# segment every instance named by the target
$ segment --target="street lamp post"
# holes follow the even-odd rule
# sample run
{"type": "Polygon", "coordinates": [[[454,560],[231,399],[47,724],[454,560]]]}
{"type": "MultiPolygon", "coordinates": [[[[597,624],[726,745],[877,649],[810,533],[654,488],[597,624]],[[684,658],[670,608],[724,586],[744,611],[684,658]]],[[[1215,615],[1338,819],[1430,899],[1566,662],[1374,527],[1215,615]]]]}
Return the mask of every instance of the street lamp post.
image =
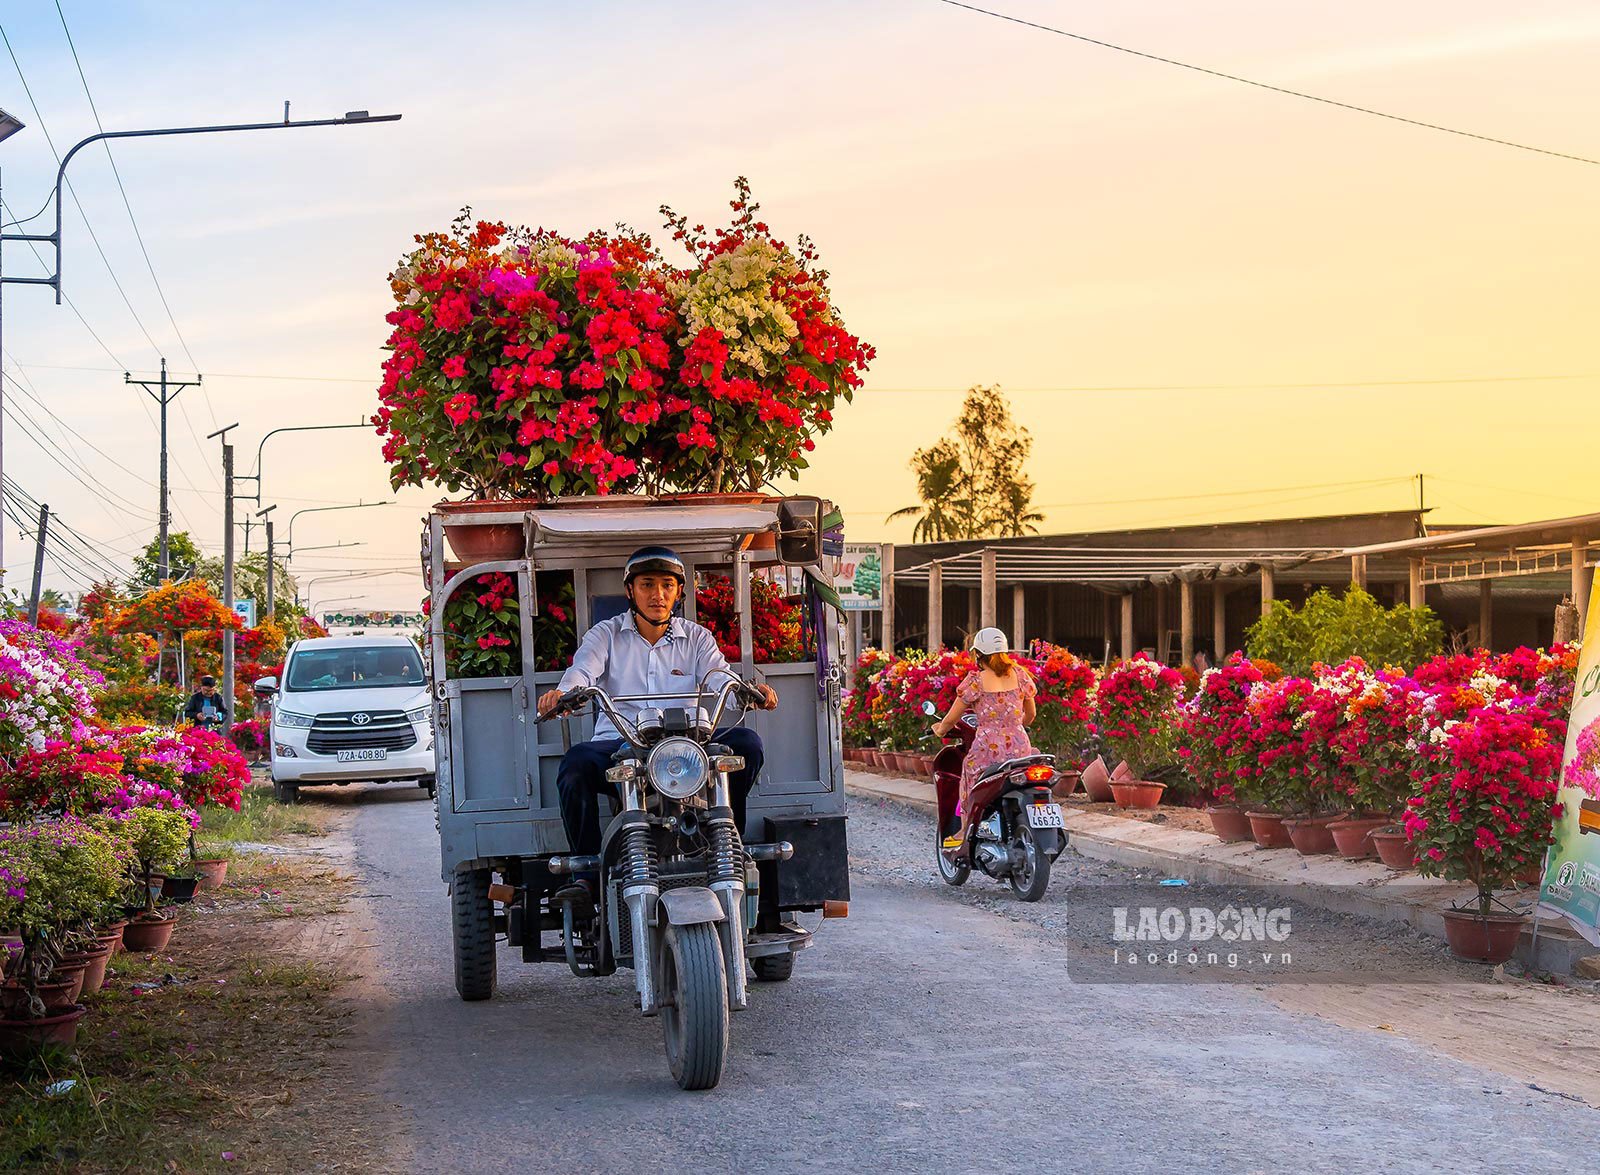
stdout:
{"type": "Polygon", "coordinates": [[[322,512],[363,508],[383,507],[391,504],[386,502],[372,503],[359,502],[354,504],[350,504],[304,508],[291,515],[287,530],[286,541],[291,553],[294,549],[293,538],[293,527],[296,519],[305,514],[316,512],[322,512]]]}
{"type": "MultiPolygon", "coordinates": [[[[341,118],[293,121],[288,117],[288,103],[285,103],[284,119],[278,122],[198,126],[105,132],[85,137],[73,146],[60,160],[53,196],[55,207],[55,225],[52,233],[0,233],[0,242],[17,241],[47,244],[54,248],[55,271],[47,277],[6,277],[0,264],[0,293],[5,284],[47,285],[55,289],[57,305],[62,301],[61,277],[63,265],[61,192],[66,166],[81,149],[95,142],[126,138],[139,138],[390,122],[401,120],[401,114],[371,116],[367,111],[349,111],[341,118]]],[[[0,140],[4,140],[24,125],[14,117],[0,110],[0,140]]],[[[0,490],[4,485],[3,436],[0,436],[0,490]]],[[[0,526],[0,567],[4,566],[4,528],[0,526]]],[[[0,403],[3,403],[3,380],[0,380],[0,403]]]]}
{"type": "Polygon", "coordinates": [[[254,482],[256,489],[253,499],[259,507],[261,501],[262,479],[262,456],[266,440],[275,435],[288,432],[333,430],[357,428],[370,428],[371,424],[367,420],[351,424],[335,424],[308,426],[285,426],[271,430],[263,436],[259,445],[254,474],[236,475],[239,480],[249,480],[254,482]]]}

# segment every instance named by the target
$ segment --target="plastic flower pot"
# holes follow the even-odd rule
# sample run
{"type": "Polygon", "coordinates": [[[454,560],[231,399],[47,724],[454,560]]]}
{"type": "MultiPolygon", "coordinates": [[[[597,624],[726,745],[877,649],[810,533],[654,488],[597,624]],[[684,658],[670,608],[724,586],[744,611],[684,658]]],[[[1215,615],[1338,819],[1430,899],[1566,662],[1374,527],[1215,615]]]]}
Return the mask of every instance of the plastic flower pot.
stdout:
{"type": "Polygon", "coordinates": [[[1096,803],[1105,803],[1112,802],[1114,798],[1111,787],[1110,773],[1102,759],[1097,757],[1086,766],[1082,774],[1083,785],[1090,801],[1096,803]]]}
{"type": "Polygon", "coordinates": [[[221,888],[225,880],[229,863],[227,858],[195,860],[193,864],[198,876],[197,892],[213,891],[221,888]]]}
{"type": "Polygon", "coordinates": [[[1231,805],[1214,806],[1206,809],[1216,835],[1224,842],[1248,842],[1253,840],[1250,821],[1242,808],[1231,805]]]}
{"type": "Polygon", "coordinates": [[[163,917],[158,915],[154,918],[137,918],[130,922],[123,932],[125,950],[132,952],[150,952],[164,950],[171,939],[177,918],[175,913],[163,917]]]}
{"type": "Polygon", "coordinates": [[[1407,871],[1415,868],[1415,856],[1402,830],[1391,828],[1375,830],[1370,833],[1372,843],[1380,859],[1385,866],[1395,871],[1407,871]]]}
{"type": "Polygon", "coordinates": [[[1253,839],[1260,848],[1266,849],[1293,848],[1293,841],[1288,831],[1284,826],[1284,817],[1277,813],[1253,811],[1246,813],[1253,839]]]}
{"type": "Polygon", "coordinates": [[[1112,781],[1111,786],[1114,802],[1118,807],[1132,809],[1153,809],[1158,806],[1166,787],[1164,783],[1145,781],[1112,781]]]}
{"type": "Polygon", "coordinates": [[[69,1046],[75,1042],[78,1023],[87,1010],[80,1005],[65,1011],[39,1019],[0,1020],[0,1054],[16,1059],[40,1053],[47,1045],[69,1046]]]}
{"type": "Polygon", "coordinates": [[[1358,860],[1373,856],[1376,851],[1371,838],[1371,832],[1388,824],[1386,818],[1349,818],[1336,821],[1329,826],[1338,852],[1345,859],[1358,860]]]}
{"type": "Polygon", "coordinates": [[[1337,850],[1335,840],[1329,827],[1335,818],[1330,815],[1288,819],[1283,822],[1296,850],[1303,856],[1336,854],[1337,850]]]}
{"type": "Polygon", "coordinates": [[[1527,917],[1520,914],[1491,913],[1484,916],[1475,910],[1446,909],[1443,913],[1446,936],[1452,955],[1462,960],[1493,964],[1504,963],[1514,954],[1527,917]]]}
{"type": "Polygon", "coordinates": [[[183,877],[166,876],[162,877],[161,895],[164,899],[175,902],[187,902],[192,900],[197,890],[200,879],[196,876],[183,877]]]}

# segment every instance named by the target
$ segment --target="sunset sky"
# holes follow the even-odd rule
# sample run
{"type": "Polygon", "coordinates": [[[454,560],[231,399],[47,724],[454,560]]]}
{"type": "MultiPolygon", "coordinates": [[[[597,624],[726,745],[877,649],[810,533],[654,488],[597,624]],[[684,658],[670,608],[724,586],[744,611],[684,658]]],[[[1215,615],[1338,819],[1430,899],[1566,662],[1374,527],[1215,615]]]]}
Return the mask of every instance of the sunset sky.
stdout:
{"type": "MultiPolygon", "coordinates": [[[[916,500],[906,459],[938,436],[971,383],[1000,383],[1036,440],[1031,470],[1048,531],[1398,508],[1414,505],[1421,472],[1438,521],[1503,522],[1600,510],[1591,454],[1571,443],[1596,434],[1596,222],[1600,168],[1320,105],[1021,27],[930,0],[780,3],[124,3],[62,2],[106,129],[261,120],[333,116],[353,108],[405,114],[400,124],[125,142],[113,150],[183,346],[161,305],[102,149],[85,150],[69,172],[130,311],[69,198],[65,223],[65,289],[96,334],[39,288],[4,287],[5,365],[49,410],[7,386],[6,400],[61,445],[54,460],[8,416],[4,471],[121,566],[155,529],[156,428],[122,370],[206,374],[173,418],[176,525],[221,550],[216,426],[236,421],[242,471],[271,427],[356,421],[372,412],[390,268],[416,232],[445,227],[458,208],[576,233],[621,221],[655,231],[663,200],[709,224],[723,216],[734,176],[748,175],[776,233],[815,238],[850,327],[879,348],[865,391],[822,442],[801,488],[840,500],[852,539],[909,538],[883,516],[916,500]]],[[[991,0],[997,10],[1233,74],[1500,139],[1600,159],[1600,11],[1592,3],[1417,0],[1316,7],[1230,0],[1099,5],[991,0]]],[[[52,0],[10,0],[0,18],[33,97],[0,51],[0,105],[30,125],[0,147],[6,216],[32,214],[46,198],[56,168],[38,116],[61,150],[96,128],[52,0]]],[[[294,527],[298,546],[360,540],[364,546],[296,556],[301,582],[353,569],[401,573],[314,585],[316,604],[414,606],[418,520],[438,494],[411,490],[381,509],[305,515],[294,527]]],[[[352,430],[267,444],[264,495],[281,520],[307,506],[393,499],[373,436],[352,430]]],[[[6,524],[7,585],[25,586],[32,552],[6,524]]],[[[6,245],[6,274],[40,272],[25,245],[6,245]]],[[[82,579],[50,566],[46,584],[78,588],[82,579]]]]}

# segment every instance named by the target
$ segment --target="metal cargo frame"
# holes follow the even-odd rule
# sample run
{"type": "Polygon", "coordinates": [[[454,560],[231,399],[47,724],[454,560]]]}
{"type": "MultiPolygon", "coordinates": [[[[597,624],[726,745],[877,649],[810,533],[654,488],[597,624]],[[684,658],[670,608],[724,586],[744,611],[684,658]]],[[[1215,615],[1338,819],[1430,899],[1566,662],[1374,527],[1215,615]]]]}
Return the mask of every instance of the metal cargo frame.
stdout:
{"type": "MultiPolygon", "coordinates": [[[[840,740],[840,700],[843,677],[840,617],[825,605],[813,608],[818,660],[756,667],[752,653],[750,572],[780,565],[773,550],[748,549],[749,536],[777,531],[777,502],[745,506],[666,504],[636,499],[616,504],[570,504],[472,515],[472,523],[521,526],[525,558],[465,565],[446,561],[445,518],[431,513],[423,537],[424,568],[431,599],[428,627],[442,875],[449,882],[458,870],[497,867],[505,861],[568,852],[554,781],[566,746],[590,737],[594,719],[588,714],[535,726],[537,696],[558,683],[563,672],[534,670],[532,631],[540,573],[572,573],[578,640],[593,626],[596,598],[621,596],[623,562],[640,545],[671,545],[692,573],[716,569],[732,576],[740,621],[741,649],[735,672],[767,681],[780,697],[777,711],[746,714],[744,723],[762,735],[765,766],[749,798],[746,840],[767,840],[766,821],[845,814],[844,776],[840,740]],[[446,679],[442,623],[445,603],[457,587],[478,575],[499,571],[515,577],[520,602],[523,669],[517,677],[446,679]]],[[[684,615],[696,619],[693,590],[686,593],[684,615]]],[[[806,574],[807,598],[815,596],[812,575],[806,574]]]]}

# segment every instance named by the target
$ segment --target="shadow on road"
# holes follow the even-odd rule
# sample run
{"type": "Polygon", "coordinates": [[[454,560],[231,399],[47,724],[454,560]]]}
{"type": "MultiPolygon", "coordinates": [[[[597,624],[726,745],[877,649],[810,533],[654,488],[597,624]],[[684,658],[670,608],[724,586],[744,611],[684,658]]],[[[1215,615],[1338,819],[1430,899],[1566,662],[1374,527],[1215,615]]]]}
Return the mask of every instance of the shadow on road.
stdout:
{"type": "Polygon", "coordinates": [[[306,805],[319,804],[334,808],[347,808],[366,805],[432,803],[426,791],[411,781],[398,783],[355,783],[343,786],[337,785],[301,786],[298,793],[299,802],[306,805]]]}

